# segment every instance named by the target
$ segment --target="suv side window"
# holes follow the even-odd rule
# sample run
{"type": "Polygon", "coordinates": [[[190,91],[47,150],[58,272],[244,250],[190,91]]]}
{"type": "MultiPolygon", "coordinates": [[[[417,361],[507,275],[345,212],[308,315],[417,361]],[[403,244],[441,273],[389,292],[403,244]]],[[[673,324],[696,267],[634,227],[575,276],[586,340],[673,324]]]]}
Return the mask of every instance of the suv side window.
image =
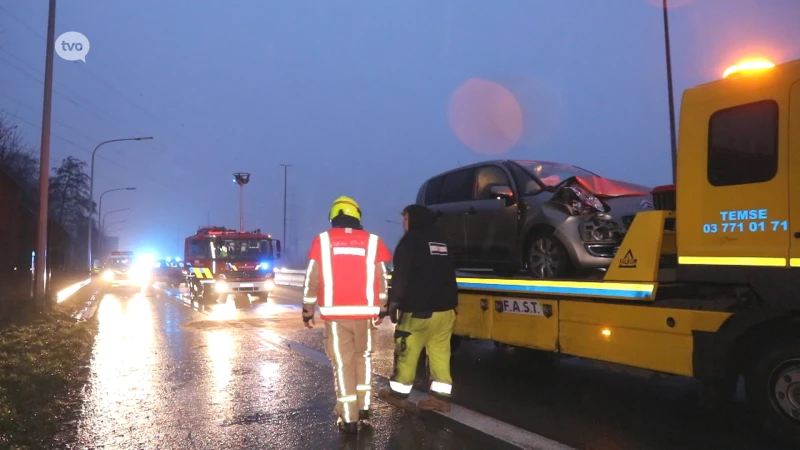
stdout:
{"type": "Polygon", "coordinates": [[[477,200],[485,200],[494,198],[489,191],[490,187],[498,185],[511,186],[510,180],[504,170],[498,166],[491,165],[478,168],[475,175],[473,198],[477,200]]]}
{"type": "Polygon", "coordinates": [[[444,176],[439,201],[439,203],[446,203],[463,202],[472,200],[472,169],[465,169],[449,173],[444,176]]]}
{"type": "Polygon", "coordinates": [[[715,112],[709,120],[709,131],[707,177],[710,184],[718,187],[756,183],[769,181],[776,175],[778,167],[778,104],[771,99],[725,109],[715,112]]]}
{"type": "Polygon", "coordinates": [[[515,164],[507,164],[516,181],[517,187],[519,191],[519,195],[532,195],[541,191],[541,187],[533,178],[529,173],[515,164]]]}
{"type": "Polygon", "coordinates": [[[434,205],[439,203],[440,197],[440,193],[443,183],[443,176],[438,176],[428,181],[425,187],[424,192],[424,205],[434,205]]]}

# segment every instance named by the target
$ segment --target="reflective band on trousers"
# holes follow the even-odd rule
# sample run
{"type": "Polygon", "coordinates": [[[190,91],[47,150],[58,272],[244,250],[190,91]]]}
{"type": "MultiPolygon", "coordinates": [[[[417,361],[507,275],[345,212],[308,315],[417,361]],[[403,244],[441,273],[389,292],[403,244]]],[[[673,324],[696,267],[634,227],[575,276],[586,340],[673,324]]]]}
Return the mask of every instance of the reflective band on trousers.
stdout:
{"type": "Polygon", "coordinates": [[[346,396],[338,398],[338,401],[342,403],[349,403],[357,401],[357,396],[355,395],[348,395],[350,396],[346,396]]]}
{"type": "Polygon", "coordinates": [[[436,381],[431,382],[431,390],[438,393],[443,394],[449,395],[451,394],[452,386],[449,384],[444,383],[436,381]]]}
{"type": "Polygon", "coordinates": [[[376,306],[335,306],[331,307],[320,307],[321,314],[325,316],[345,316],[364,315],[369,316],[374,315],[378,315],[380,311],[380,308],[376,306]]]}
{"type": "MultiPolygon", "coordinates": [[[[336,378],[339,385],[339,394],[346,394],[341,397],[343,398],[348,398],[346,391],[343,369],[343,364],[339,346],[338,328],[336,322],[332,323],[333,350],[336,361],[336,369],[337,371],[336,378]]],[[[345,422],[350,422],[349,408],[345,407],[344,410],[344,418],[345,422]]]]}
{"type": "Polygon", "coordinates": [[[304,297],[303,300],[304,304],[311,304],[316,302],[317,301],[316,297],[304,297]]]}
{"type": "Polygon", "coordinates": [[[402,394],[409,394],[411,391],[413,386],[411,385],[404,385],[398,382],[394,381],[390,381],[390,387],[393,391],[398,392],[402,394]]]}
{"type": "Polygon", "coordinates": [[[371,390],[371,385],[358,385],[357,387],[357,391],[367,391],[371,390]]]}

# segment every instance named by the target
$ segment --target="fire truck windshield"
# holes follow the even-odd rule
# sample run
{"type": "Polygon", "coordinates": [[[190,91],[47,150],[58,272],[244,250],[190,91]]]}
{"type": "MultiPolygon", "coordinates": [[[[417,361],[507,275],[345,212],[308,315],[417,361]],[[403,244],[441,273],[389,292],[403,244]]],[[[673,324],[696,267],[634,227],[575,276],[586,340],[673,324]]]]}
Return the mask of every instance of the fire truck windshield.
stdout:
{"type": "Polygon", "coordinates": [[[220,239],[212,243],[217,260],[238,261],[257,261],[264,258],[272,258],[273,254],[272,241],[267,239],[220,239]]]}

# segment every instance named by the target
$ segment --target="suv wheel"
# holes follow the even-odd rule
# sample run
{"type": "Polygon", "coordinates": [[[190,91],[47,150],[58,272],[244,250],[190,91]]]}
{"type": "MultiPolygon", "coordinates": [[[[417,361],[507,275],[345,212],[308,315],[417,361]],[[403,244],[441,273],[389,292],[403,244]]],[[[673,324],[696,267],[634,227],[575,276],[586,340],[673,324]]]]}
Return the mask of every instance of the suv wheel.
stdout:
{"type": "Polygon", "coordinates": [[[569,260],[567,252],[561,243],[553,236],[552,232],[547,231],[535,234],[531,239],[528,251],[528,271],[531,276],[538,279],[545,279],[560,278],[566,276],[569,266],[569,260]]]}

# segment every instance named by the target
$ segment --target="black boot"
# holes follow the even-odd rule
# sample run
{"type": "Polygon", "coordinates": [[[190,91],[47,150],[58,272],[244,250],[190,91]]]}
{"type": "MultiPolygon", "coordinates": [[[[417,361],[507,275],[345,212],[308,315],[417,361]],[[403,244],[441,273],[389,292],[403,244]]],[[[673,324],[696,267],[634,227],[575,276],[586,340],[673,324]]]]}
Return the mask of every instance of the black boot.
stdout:
{"type": "Polygon", "coordinates": [[[368,426],[372,426],[372,425],[371,421],[373,417],[373,413],[371,409],[366,409],[368,410],[360,410],[359,413],[359,420],[363,425],[368,426]]]}
{"type": "Polygon", "coordinates": [[[339,431],[345,433],[349,434],[353,434],[358,432],[358,422],[344,422],[340,417],[337,422],[338,427],[339,431]]]}

